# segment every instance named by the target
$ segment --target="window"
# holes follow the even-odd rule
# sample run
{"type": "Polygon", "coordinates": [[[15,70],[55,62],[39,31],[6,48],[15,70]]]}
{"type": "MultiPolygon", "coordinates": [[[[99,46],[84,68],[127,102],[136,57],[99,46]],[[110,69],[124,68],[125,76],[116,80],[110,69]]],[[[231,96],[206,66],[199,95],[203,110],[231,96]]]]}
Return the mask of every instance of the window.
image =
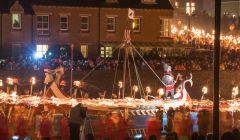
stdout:
{"type": "Polygon", "coordinates": [[[107,3],[117,3],[119,1],[117,0],[106,0],[107,3]]]}
{"type": "Polygon", "coordinates": [[[105,57],[108,58],[112,57],[112,50],[113,52],[112,47],[101,47],[101,57],[105,57]]]}
{"type": "Polygon", "coordinates": [[[190,16],[195,12],[195,3],[193,2],[187,2],[186,5],[186,14],[190,16]]]}
{"type": "Polygon", "coordinates": [[[40,35],[48,35],[49,33],[49,16],[47,15],[38,15],[37,18],[37,34],[40,35]]]}
{"type": "Polygon", "coordinates": [[[15,29],[21,29],[21,14],[12,14],[12,28],[15,29]]]}
{"type": "Polygon", "coordinates": [[[107,17],[107,31],[110,32],[115,32],[115,17],[107,17]]]}
{"type": "Polygon", "coordinates": [[[86,45],[82,45],[80,46],[80,50],[81,52],[83,57],[86,58],[88,57],[88,46],[86,45]]]}
{"type": "Polygon", "coordinates": [[[67,31],[69,28],[69,17],[67,16],[60,16],[60,30],[63,31],[67,31]]]}
{"type": "Polygon", "coordinates": [[[89,31],[89,16],[81,16],[81,31],[89,31]]]}
{"type": "Polygon", "coordinates": [[[149,4],[157,3],[156,2],[156,0],[142,0],[142,3],[149,4]]]}
{"type": "Polygon", "coordinates": [[[169,28],[168,30],[169,26],[169,20],[167,19],[160,19],[160,36],[164,37],[168,37],[169,35],[169,28]]]}
{"type": "Polygon", "coordinates": [[[48,49],[48,45],[37,45],[36,48],[35,58],[42,58],[44,54],[45,56],[45,52],[46,53],[48,49]]]}
{"type": "Polygon", "coordinates": [[[133,33],[134,32],[140,32],[141,27],[140,26],[140,18],[134,18],[132,24],[133,33]]]}

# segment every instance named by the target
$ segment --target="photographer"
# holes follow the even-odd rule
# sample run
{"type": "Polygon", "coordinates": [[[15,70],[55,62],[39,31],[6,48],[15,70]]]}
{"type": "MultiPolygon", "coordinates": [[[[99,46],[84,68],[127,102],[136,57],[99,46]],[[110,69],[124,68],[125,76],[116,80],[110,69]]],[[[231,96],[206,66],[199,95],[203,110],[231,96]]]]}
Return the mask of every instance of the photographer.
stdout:
{"type": "Polygon", "coordinates": [[[84,120],[86,116],[86,112],[87,108],[83,107],[81,103],[75,106],[76,107],[71,108],[70,113],[69,121],[70,135],[70,140],[79,140],[80,127],[84,124],[84,120]]]}

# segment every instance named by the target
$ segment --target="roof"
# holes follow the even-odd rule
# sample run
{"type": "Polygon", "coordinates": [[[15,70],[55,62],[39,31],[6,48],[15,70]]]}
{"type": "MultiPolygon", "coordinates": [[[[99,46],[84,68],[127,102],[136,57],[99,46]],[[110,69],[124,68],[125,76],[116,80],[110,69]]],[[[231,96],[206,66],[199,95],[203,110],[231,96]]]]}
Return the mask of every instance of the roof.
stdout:
{"type": "MultiPolygon", "coordinates": [[[[9,13],[10,11],[11,6],[17,1],[17,0],[4,0],[0,0],[0,13],[9,13]]],[[[18,0],[20,2],[18,3],[23,7],[25,14],[30,14],[34,13],[31,5],[31,0],[18,0]]]]}
{"type": "MultiPolygon", "coordinates": [[[[145,4],[141,3],[141,0],[118,0],[118,2],[116,3],[108,3],[104,1],[106,0],[18,0],[21,5],[26,13],[29,14],[33,13],[32,5],[51,6],[57,6],[76,7],[97,7],[116,8],[127,8],[146,9],[168,9],[173,10],[173,8],[169,0],[156,0],[156,3],[152,4],[145,4]]],[[[0,0],[0,12],[3,13],[7,13],[9,12],[11,7],[17,0],[0,0]]]]}

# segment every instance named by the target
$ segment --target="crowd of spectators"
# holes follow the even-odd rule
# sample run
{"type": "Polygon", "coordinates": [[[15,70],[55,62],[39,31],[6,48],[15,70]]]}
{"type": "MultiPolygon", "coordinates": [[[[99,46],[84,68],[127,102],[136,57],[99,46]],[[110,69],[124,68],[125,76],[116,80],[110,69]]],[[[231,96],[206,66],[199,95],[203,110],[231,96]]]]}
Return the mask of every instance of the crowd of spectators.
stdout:
{"type": "MultiPolygon", "coordinates": [[[[148,116],[147,120],[140,123],[145,123],[146,131],[146,136],[142,135],[135,137],[135,134],[145,134],[136,130],[133,134],[134,127],[139,120],[135,120],[134,117],[125,118],[119,111],[105,112],[99,112],[90,124],[94,126],[91,131],[87,131],[85,140],[99,140],[97,139],[112,140],[158,140],[162,139],[167,140],[213,140],[212,111],[207,109],[197,109],[181,106],[178,108],[169,108],[165,114],[163,110],[159,110],[154,116],[148,116]],[[165,119],[167,121],[163,123],[165,119]]],[[[66,114],[62,112],[58,113],[59,117],[57,121],[54,117],[55,114],[50,110],[41,111],[38,107],[33,117],[37,117],[30,122],[36,125],[25,125],[28,121],[25,116],[28,111],[28,108],[24,106],[17,106],[18,110],[14,110],[14,115],[8,118],[0,113],[1,130],[0,135],[1,140],[9,139],[9,138],[13,133],[21,139],[35,132],[42,140],[58,138],[62,140],[79,139],[80,131],[80,126],[84,125],[83,119],[86,117],[86,110],[80,106],[78,107],[73,107],[70,112],[70,117],[68,118],[66,114]],[[14,124],[13,130],[11,132],[9,126],[14,124]]],[[[220,125],[219,130],[220,140],[240,140],[239,123],[239,112],[229,112],[225,111],[219,113],[219,123],[220,125]]],[[[87,127],[86,127],[86,129],[92,129],[87,127]]]]}
{"type": "MultiPolygon", "coordinates": [[[[162,70],[162,62],[168,63],[172,68],[172,70],[212,70],[213,66],[213,52],[210,50],[200,50],[196,49],[196,51],[192,51],[186,56],[175,56],[153,57],[150,55],[145,55],[145,59],[152,68],[156,70],[162,70]]],[[[11,58],[9,59],[0,59],[0,69],[5,70],[19,70],[23,69],[32,70],[41,70],[45,68],[54,68],[57,63],[61,63],[65,68],[66,70],[70,69],[70,59],[66,60],[54,59],[48,60],[50,59],[42,59],[38,60],[29,58],[20,57],[16,59],[11,58]]],[[[109,59],[103,60],[103,58],[98,58],[94,59],[82,59],[74,60],[73,65],[73,69],[77,71],[85,71],[90,70],[94,68],[97,70],[114,70],[117,66],[121,69],[123,65],[123,59],[115,60],[117,59],[109,59]]],[[[221,52],[221,57],[220,70],[240,70],[240,49],[225,49],[223,48],[221,52]]],[[[135,61],[136,66],[141,70],[144,70],[148,68],[144,61],[140,58],[136,58],[135,61]]],[[[130,60],[129,63],[133,64],[133,61],[130,60]]],[[[129,65],[132,66],[134,65],[129,65]]]]}

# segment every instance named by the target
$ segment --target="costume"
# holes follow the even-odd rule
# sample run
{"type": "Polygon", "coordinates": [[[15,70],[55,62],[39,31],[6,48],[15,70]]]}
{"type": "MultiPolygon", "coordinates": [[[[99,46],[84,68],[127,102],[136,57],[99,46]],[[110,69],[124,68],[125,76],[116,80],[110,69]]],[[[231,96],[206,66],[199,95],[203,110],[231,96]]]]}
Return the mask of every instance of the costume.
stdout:
{"type": "Polygon", "coordinates": [[[40,124],[40,132],[42,139],[49,138],[51,137],[52,125],[52,124],[48,117],[45,116],[44,115],[40,124]]]}
{"type": "Polygon", "coordinates": [[[170,93],[172,100],[174,97],[174,88],[175,82],[174,77],[171,70],[171,66],[167,65],[169,64],[164,63],[164,70],[165,72],[163,78],[162,76],[162,80],[165,86],[165,98],[167,98],[169,93],[170,93]]]}
{"type": "Polygon", "coordinates": [[[147,122],[147,129],[146,134],[147,132],[146,136],[148,140],[152,134],[153,135],[156,136],[157,139],[161,139],[161,129],[162,125],[161,127],[162,122],[161,120],[153,119],[149,119],[147,122]]]}
{"type": "Polygon", "coordinates": [[[71,108],[70,113],[69,123],[70,133],[70,140],[79,140],[80,128],[80,126],[84,124],[84,120],[86,116],[86,111],[84,107],[80,104],[76,105],[75,107],[71,108]]]}
{"type": "Polygon", "coordinates": [[[0,125],[1,123],[0,128],[0,140],[8,140],[9,136],[8,127],[8,121],[6,117],[0,115],[0,125]]]}

